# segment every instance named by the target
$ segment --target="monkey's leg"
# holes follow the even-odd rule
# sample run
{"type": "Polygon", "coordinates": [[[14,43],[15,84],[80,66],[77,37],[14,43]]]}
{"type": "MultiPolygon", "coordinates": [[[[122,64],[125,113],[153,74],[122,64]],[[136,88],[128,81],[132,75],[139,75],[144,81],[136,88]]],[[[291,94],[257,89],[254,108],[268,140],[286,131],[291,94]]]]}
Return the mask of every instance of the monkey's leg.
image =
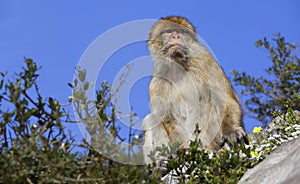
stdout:
{"type": "Polygon", "coordinates": [[[145,131],[144,142],[143,150],[144,158],[145,163],[149,164],[150,163],[157,162],[164,159],[164,158],[158,156],[158,153],[154,153],[152,160],[149,156],[151,152],[154,152],[157,147],[162,147],[163,144],[168,146],[169,139],[168,135],[162,124],[160,119],[156,116],[152,114],[150,114],[144,119],[143,124],[143,130],[145,131]]]}
{"type": "Polygon", "coordinates": [[[234,109],[227,109],[226,112],[222,125],[222,139],[220,145],[220,146],[224,146],[226,144],[232,145],[240,144],[244,144],[244,143],[248,144],[248,139],[246,134],[244,130],[242,121],[241,116],[237,116],[242,112],[235,112],[234,109]]]}

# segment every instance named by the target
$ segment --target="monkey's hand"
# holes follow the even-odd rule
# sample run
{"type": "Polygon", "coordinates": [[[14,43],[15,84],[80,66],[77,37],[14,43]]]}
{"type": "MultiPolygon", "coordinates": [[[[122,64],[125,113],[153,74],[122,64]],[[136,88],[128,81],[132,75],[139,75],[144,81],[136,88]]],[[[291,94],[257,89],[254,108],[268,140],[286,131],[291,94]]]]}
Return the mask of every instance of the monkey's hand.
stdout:
{"type": "Polygon", "coordinates": [[[222,147],[227,144],[227,145],[232,146],[236,146],[238,144],[249,144],[249,142],[246,134],[242,128],[240,127],[236,129],[235,130],[230,132],[224,133],[223,134],[222,141],[221,139],[220,146],[222,147]]]}

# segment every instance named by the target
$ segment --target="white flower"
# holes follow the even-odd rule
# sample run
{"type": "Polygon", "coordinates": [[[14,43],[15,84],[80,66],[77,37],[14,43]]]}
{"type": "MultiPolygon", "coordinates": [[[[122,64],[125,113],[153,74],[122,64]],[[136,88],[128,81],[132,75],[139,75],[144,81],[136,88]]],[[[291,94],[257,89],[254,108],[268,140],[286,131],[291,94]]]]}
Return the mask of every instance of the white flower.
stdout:
{"type": "Polygon", "coordinates": [[[298,132],[293,132],[290,134],[294,137],[298,137],[298,132]]]}
{"type": "Polygon", "coordinates": [[[214,154],[212,153],[214,152],[212,152],[208,154],[210,160],[211,159],[212,159],[214,154]]]}
{"type": "Polygon", "coordinates": [[[266,144],[261,145],[262,148],[266,148],[270,147],[270,143],[266,144]]]}
{"type": "Polygon", "coordinates": [[[281,136],[277,134],[274,134],[273,137],[276,138],[280,138],[281,136]]]}
{"type": "Polygon", "coordinates": [[[139,138],[139,135],[135,135],[134,138],[136,140],[140,139],[139,138]]]}
{"type": "Polygon", "coordinates": [[[64,143],[63,142],[59,148],[62,150],[65,150],[65,145],[67,144],[64,143]]]}
{"type": "Polygon", "coordinates": [[[297,130],[300,130],[300,125],[295,124],[295,125],[292,126],[297,130]]]}
{"type": "MultiPolygon", "coordinates": [[[[250,148],[250,145],[245,145],[245,147],[246,149],[250,148]]],[[[251,143],[250,142],[250,144],[251,144],[251,143]]]]}
{"type": "Polygon", "coordinates": [[[280,139],[280,142],[283,143],[287,142],[289,140],[284,139],[280,139]]]}
{"type": "Polygon", "coordinates": [[[241,156],[243,158],[247,157],[248,156],[244,153],[242,153],[241,156]]]}
{"type": "Polygon", "coordinates": [[[285,131],[289,131],[291,128],[292,127],[287,127],[286,126],[285,131]]]}

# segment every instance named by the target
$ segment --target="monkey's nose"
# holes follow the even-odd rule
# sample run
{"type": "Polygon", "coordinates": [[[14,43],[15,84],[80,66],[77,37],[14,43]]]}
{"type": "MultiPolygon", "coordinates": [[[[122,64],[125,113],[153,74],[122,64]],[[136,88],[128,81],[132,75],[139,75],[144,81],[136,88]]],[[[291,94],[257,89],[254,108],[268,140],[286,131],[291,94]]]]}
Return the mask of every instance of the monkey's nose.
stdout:
{"type": "Polygon", "coordinates": [[[175,39],[179,39],[180,37],[180,36],[177,32],[173,32],[172,34],[172,38],[175,39]]]}

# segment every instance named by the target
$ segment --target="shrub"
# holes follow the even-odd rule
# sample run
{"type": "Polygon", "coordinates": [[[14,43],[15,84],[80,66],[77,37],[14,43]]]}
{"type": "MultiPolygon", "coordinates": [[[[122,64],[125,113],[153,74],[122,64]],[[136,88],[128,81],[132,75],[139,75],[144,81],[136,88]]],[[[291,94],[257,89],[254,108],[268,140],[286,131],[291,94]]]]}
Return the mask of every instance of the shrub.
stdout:
{"type": "MultiPolygon", "coordinates": [[[[191,141],[189,149],[186,150],[178,149],[175,154],[172,150],[176,149],[177,145],[170,145],[170,147],[165,146],[157,149],[158,153],[162,155],[170,155],[167,166],[170,171],[168,175],[163,178],[163,180],[168,182],[172,180],[181,183],[237,183],[246,171],[256,165],[275,149],[282,144],[288,141],[300,137],[300,113],[294,110],[288,105],[286,105],[286,109],[283,110],[289,113],[284,113],[281,111],[276,111],[274,114],[276,117],[266,129],[262,130],[262,127],[255,127],[252,134],[249,135],[250,142],[249,145],[237,145],[229,149],[224,147],[220,150],[216,152],[210,152],[203,149],[200,140],[191,141]]],[[[200,131],[196,129],[196,135],[200,131]]],[[[300,100],[299,95],[296,99],[300,100]]],[[[289,104],[290,102],[285,103],[289,104]]]]}
{"type": "Polygon", "coordinates": [[[79,166],[80,160],[76,157],[78,153],[72,153],[74,138],[64,130],[62,123],[63,119],[67,117],[63,111],[58,101],[52,98],[43,98],[39,92],[38,86],[36,83],[38,76],[37,72],[39,68],[30,58],[25,60],[26,65],[21,72],[16,75],[14,81],[6,81],[4,72],[0,84],[0,100],[1,104],[0,115],[0,168],[0,177],[1,183],[35,183],[39,182],[44,183],[52,183],[66,181],[78,177],[78,173],[86,174],[83,167],[79,166]]]}
{"type": "Polygon", "coordinates": [[[236,85],[243,87],[241,93],[245,99],[244,103],[249,116],[255,118],[264,123],[269,123],[272,119],[272,112],[279,109],[283,110],[284,103],[289,100],[291,107],[296,110],[300,110],[300,104],[294,94],[299,94],[300,86],[300,67],[299,50],[296,44],[285,41],[285,38],[279,34],[274,37],[273,41],[276,45],[273,47],[266,37],[256,42],[256,46],[266,49],[268,53],[272,63],[270,67],[266,69],[266,77],[261,76],[255,77],[242,72],[232,71],[234,77],[234,81],[236,85]]]}

